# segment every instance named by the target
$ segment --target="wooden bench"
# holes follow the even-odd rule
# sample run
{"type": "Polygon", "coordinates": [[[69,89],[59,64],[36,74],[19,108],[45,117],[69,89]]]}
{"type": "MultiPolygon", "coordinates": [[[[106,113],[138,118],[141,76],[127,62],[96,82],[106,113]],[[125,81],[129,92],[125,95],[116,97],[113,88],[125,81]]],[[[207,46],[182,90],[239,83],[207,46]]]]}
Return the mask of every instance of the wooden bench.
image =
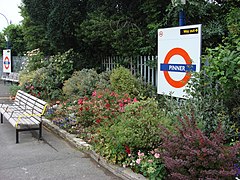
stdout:
{"type": "Polygon", "coordinates": [[[42,116],[43,116],[45,112],[47,107],[47,103],[42,100],[35,97],[27,93],[20,90],[18,90],[14,102],[11,104],[0,104],[1,122],[2,124],[4,118],[9,121],[12,125],[12,126],[16,128],[16,143],[19,143],[19,132],[24,131],[39,130],[39,139],[43,138],[42,137],[42,116]]]}
{"type": "Polygon", "coordinates": [[[3,73],[1,78],[4,82],[4,85],[7,81],[8,82],[14,83],[12,82],[17,83],[19,82],[19,74],[15,72],[10,72],[12,73],[3,73]]]}

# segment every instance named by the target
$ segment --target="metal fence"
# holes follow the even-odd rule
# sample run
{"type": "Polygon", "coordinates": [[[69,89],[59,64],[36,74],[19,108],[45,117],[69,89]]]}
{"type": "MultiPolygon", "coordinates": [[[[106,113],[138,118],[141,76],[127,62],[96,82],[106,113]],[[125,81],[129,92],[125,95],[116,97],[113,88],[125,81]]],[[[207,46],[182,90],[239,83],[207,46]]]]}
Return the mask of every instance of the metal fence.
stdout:
{"type": "MultiPolygon", "coordinates": [[[[21,70],[23,67],[25,60],[26,62],[26,57],[22,56],[12,56],[12,72],[17,72],[21,71],[21,70]]],[[[0,58],[0,77],[2,76],[3,72],[3,60],[1,56],[0,58]]]]}
{"type": "Polygon", "coordinates": [[[112,56],[114,57],[107,57],[102,59],[102,69],[105,70],[111,70],[115,68],[120,65],[122,65],[130,69],[133,75],[139,76],[142,77],[143,81],[146,83],[148,83],[154,86],[157,86],[157,56],[141,56],[125,58],[116,56],[112,56]]]}

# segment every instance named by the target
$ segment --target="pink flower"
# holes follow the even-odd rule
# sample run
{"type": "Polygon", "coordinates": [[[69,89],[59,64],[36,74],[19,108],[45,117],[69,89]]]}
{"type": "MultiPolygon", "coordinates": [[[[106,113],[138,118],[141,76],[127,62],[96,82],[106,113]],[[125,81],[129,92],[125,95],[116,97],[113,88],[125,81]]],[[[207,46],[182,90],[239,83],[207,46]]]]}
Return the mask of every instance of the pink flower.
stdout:
{"type": "Polygon", "coordinates": [[[124,107],[120,107],[119,110],[120,112],[124,112],[124,107]]]}
{"type": "Polygon", "coordinates": [[[153,163],[153,160],[148,160],[149,163],[153,163]]]}
{"type": "Polygon", "coordinates": [[[137,159],[136,162],[138,164],[140,164],[141,160],[142,159],[137,159]]]}
{"type": "Polygon", "coordinates": [[[98,94],[97,93],[95,90],[92,94],[93,98],[94,97],[98,94]]]}
{"type": "Polygon", "coordinates": [[[138,102],[137,98],[135,97],[133,100],[133,102],[138,102]]]}
{"type": "Polygon", "coordinates": [[[31,86],[30,89],[33,90],[34,88],[34,86],[31,86]]]}
{"type": "Polygon", "coordinates": [[[141,157],[145,156],[144,155],[144,153],[141,153],[139,149],[138,154],[138,156],[141,157]]]}
{"type": "Polygon", "coordinates": [[[111,92],[110,96],[115,96],[115,92],[111,92]]]}
{"type": "Polygon", "coordinates": [[[156,158],[160,158],[160,154],[159,153],[155,153],[154,156],[156,158]]]}

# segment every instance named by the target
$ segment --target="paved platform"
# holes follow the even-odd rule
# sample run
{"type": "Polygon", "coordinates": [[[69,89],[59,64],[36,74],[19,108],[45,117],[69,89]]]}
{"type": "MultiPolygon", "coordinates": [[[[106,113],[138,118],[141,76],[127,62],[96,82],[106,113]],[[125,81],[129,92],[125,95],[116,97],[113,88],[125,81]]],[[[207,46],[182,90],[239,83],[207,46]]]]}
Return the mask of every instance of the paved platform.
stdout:
{"type": "Polygon", "coordinates": [[[9,83],[4,84],[2,80],[0,80],[0,99],[6,99],[7,98],[8,99],[10,95],[9,93],[9,89],[11,84],[9,83]]]}
{"type": "MultiPolygon", "coordinates": [[[[121,179],[104,168],[93,160],[86,154],[78,150],[70,145],[65,141],[54,134],[45,128],[43,130],[43,141],[38,141],[36,132],[20,132],[20,144],[15,144],[15,130],[9,122],[5,121],[0,126],[0,180],[30,180],[34,179],[39,180],[100,180],[116,180],[121,179]]],[[[8,97],[8,90],[9,86],[0,83],[0,103],[11,103],[8,97]]]]}

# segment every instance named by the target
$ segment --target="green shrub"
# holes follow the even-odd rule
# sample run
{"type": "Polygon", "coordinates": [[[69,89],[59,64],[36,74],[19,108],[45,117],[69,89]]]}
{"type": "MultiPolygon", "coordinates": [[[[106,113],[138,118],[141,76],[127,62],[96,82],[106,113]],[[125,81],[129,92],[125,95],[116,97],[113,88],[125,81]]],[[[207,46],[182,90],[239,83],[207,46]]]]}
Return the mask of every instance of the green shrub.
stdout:
{"type": "Polygon", "coordinates": [[[165,124],[167,127],[171,127],[171,123],[170,119],[166,118],[164,114],[158,107],[157,102],[153,99],[149,99],[142,101],[133,103],[126,106],[124,113],[119,114],[116,118],[115,123],[111,126],[104,126],[99,129],[99,134],[97,138],[97,142],[95,146],[96,150],[100,152],[101,155],[105,157],[112,162],[116,162],[121,163],[126,159],[128,154],[125,151],[125,147],[129,147],[130,151],[135,153],[139,150],[147,151],[159,146],[161,140],[159,137],[161,131],[158,126],[161,124],[165,124]]]}
{"type": "Polygon", "coordinates": [[[231,128],[232,124],[226,107],[223,103],[221,98],[216,97],[216,91],[217,87],[211,84],[211,77],[206,78],[205,72],[201,71],[202,72],[193,74],[192,80],[188,84],[186,91],[188,95],[188,99],[177,99],[173,97],[164,96],[164,101],[161,102],[162,106],[166,111],[167,115],[172,119],[174,119],[178,124],[177,118],[186,115],[191,116],[193,115],[199,128],[207,135],[210,136],[211,133],[215,131],[219,123],[221,123],[228,139],[232,138],[231,132],[233,131],[231,128]]]}
{"type": "Polygon", "coordinates": [[[106,71],[99,74],[99,81],[96,82],[96,89],[98,90],[111,89],[110,80],[111,71],[106,71]]]}
{"type": "Polygon", "coordinates": [[[37,69],[42,67],[47,66],[46,59],[45,60],[43,53],[38,49],[34,49],[36,50],[28,51],[27,53],[27,57],[24,68],[24,71],[29,72],[37,70],[37,69]]]}
{"type": "Polygon", "coordinates": [[[55,97],[56,96],[52,97],[52,95],[56,86],[56,84],[54,84],[54,78],[49,77],[49,73],[53,71],[48,72],[50,71],[45,67],[44,67],[31,72],[30,74],[22,74],[21,78],[22,76],[23,81],[21,81],[21,86],[24,91],[29,93],[33,95],[42,99],[50,99],[55,97]]]}
{"type": "Polygon", "coordinates": [[[32,81],[35,76],[35,71],[31,71],[29,72],[25,71],[21,71],[19,77],[19,85],[22,86],[27,83],[32,81]]]}
{"type": "Polygon", "coordinates": [[[82,97],[87,96],[91,96],[92,92],[95,90],[96,86],[96,84],[99,80],[99,76],[97,72],[93,69],[82,69],[81,71],[77,71],[73,73],[72,77],[67,80],[64,82],[63,91],[67,98],[69,98],[72,96],[82,97]]]}
{"type": "Polygon", "coordinates": [[[18,90],[21,90],[21,87],[15,84],[11,85],[9,89],[10,95],[11,96],[16,96],[18,90]]]}
{"type": "Polygon", "coordinates": [[[240,72],[239,68],[240,60],[240,36],[232,36],[234,37],[229,37],[224,40],[223,44],[213,49],[207,49],[207,55],[202,58],[209,60],[209,66],[203,67],[207,77],[207,83],[211,84],[215,91],[215,95],[216,99],[222,99],[225,105],[231,113],[233,108],[240,107],[240,72]]]}
{"type": "Polygon", "coordinates": [[[47,63],[47,66],[44,66],[33,71],[27,72],[29,71],[23,71],[20,76],[20,84],[23,88],[23,89],[32,94],[46,100],[46,99],[51,100],[58,99],[60,95],[61,97],[62,91],[62,89],[64,81],[71,77],[72,73],[73,73],[74,61],[73,55],[75,54],[72,49],[62,54],[58,54],[49,58],[46,63],[47,63]]]}
{"type": "Polygon", "coordinates": [[[110,81],[112,89],[120,94],[125,93],[129,94],[129,95],[134,97],[139,95],[141,91],[141,85],[137,79],[136,77],[131,74],[130,70],[127,69],[123,67],[119,67],[115,69],[114,69],[111,74],[110,77],[110,81]]]}
{"type": "Polygon", "coordinates": [[[135,171],[135,172],[143,174],[144,176],[154,180],[155,179],[159,180],[166,179],[167,176],[164,164],[159,152],[153,150],[147,153],[142,152],[139,150],[137,154],[136,160],[132,161],[132,167],[135,171]]]}

